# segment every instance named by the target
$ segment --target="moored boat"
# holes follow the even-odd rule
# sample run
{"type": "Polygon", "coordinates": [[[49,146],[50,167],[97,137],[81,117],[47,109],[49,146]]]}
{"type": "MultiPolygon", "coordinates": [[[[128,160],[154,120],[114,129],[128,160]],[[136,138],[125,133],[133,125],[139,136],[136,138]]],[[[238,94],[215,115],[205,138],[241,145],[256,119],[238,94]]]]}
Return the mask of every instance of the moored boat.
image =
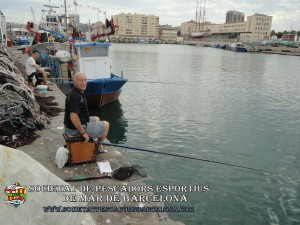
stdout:
{"type": "Polygon", "coordinates": [[[69,87],[73,87],[72,76],[78,71],[84,72],[87,77],[87,87],[85,92],[89,108],[90,107],[100,107],[117,100],[121,93],[121,88],[128,80],[111,73],[109,59],[109,51],[110,43],[81,42],[70,43],[71,55],[71,60],[68,61],[69,70],[70,77],[66,77],[60,74],[61,68],[61,64],[67,61],[64,54],[64,60],[56,54],[54,57],[47,54],[42,54],[41,56],[42,66],[47,66],[54,70],[56,83],[60,86],[68,85],[69,87]]]}
{"type": "MultiPolygon", "coordinates": [[[[72,46],[72,58],[76,58],[72,63],[74,72],[79,71],[84,72],[87,76],[87,88],[85,92],[89,106],[96,107],[101,107],[104,105],[117,100],[121,93],[121,89],[123,85],[127,82],[127,80],[115,75],[110,72],[109,53],[109,48],[112,44],[106,43],[81,42],[70,45],[72,46]]],[[[68,83],[72,86],[73,82],[72,81],[68,83]]]]}
{"type": "Polygon", "coordinates": [[[230,49],[233,51],[238,52],[247,52],[247,49],[242,45],[244,44],[238,43],[234,43],[232,44],[230,49]]]}
{"type": "Polygon", "coordinates": [[[196,14],[195,17],[195,24],[192,32],[191,33],[191,37],[197,39],[201,39],[209,37],[211,35],[210,31],[206,28],[205,27],[207,24],[206,20],[205,11],[206,0],[201,1],[197,0],[196,14]]]}
{"type": "Polygon", "coordinates": [[[191,35],[192,38],[204,38],[210,36],[210,33],[208,32],[192,32],[191,35]]]}
{"type": "MultiPolygon", "coordinates": [[[[54,8],[60,8],[58,7],[49,5],[45,5],[43,6],[48,8],[48,10],[41,10],[48,13],[44,16],[46,17],[42,17],[41,21],[38,25],[34,22],[30,21],[27,22],[26,27],[27,31],[34,34],[31,44],[34,45],[38,43],[51,42],[55,41],[59,42],[63,42],[65,39],[65,31],[67,28],[62,26],[62,18],[66,16],[59,16],[54,10],[54,8]]],[[[33,13],[33,8],[32,11],[33,13]]]]}

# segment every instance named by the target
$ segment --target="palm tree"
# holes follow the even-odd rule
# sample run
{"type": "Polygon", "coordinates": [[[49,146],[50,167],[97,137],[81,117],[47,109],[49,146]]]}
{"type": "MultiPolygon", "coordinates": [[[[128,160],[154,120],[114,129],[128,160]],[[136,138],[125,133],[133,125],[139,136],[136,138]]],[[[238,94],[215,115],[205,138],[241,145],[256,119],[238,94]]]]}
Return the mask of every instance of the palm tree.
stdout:
{"type": "Polygon", "coordinates": [[[275,30],[272,30],[270,34],[270,36],[275,36],[276,34],[275,30]]]}
{"type": "Polygon", "coordinates": [[[282,32],[278,32],[277,34],[277,38],[280,39],[282,38],[283,33],[282,32]]]}

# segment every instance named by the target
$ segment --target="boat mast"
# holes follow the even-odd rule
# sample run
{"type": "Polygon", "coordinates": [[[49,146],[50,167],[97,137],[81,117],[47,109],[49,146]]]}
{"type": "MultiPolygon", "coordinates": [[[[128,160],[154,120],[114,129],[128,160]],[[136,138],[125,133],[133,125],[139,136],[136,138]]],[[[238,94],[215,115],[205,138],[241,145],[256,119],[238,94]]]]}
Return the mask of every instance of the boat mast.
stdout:
{"type": "Polygon", "coordinates": [[[201,31],[204,31],[204,23],[206,18],[205,17],[205,8],[206,0],[204,0],[203,9],[203,14],[202,23],[202,27],[201,31]]]}
{"type": "Polygon", "coordinates": [[[64,7],[65,11],[64,20],[65,29],[67,30],[67,11],[66,4],[66,0],[64,0],[64,7]]]}
{"type": "Polygon", "coordinates": [[[194,32],[199,32],[200,30],[200,25],[201,11],[200,7],[201,3],[201,1],[199,5],[199,1],[197,0],[196,12],[196,16],[195,21],[196,19],[196,24],[194,32]]]}
{"type": "Polygon", "coordinates": [[[194,32],[202,32],[204,29],[205,13],[205,8],[206,0],[197,0],[196,14],[195,17],[196,23],[195,27],[194,32]]]}
{"type": "Polygon", "coordinates": [[[202,13],[202,0],[200,1],[199,10],[199,17],[197,23],[198,21],[198,25],[199,29],[198,32],[201,32],[202,31],[201,27],[202,13]]]}

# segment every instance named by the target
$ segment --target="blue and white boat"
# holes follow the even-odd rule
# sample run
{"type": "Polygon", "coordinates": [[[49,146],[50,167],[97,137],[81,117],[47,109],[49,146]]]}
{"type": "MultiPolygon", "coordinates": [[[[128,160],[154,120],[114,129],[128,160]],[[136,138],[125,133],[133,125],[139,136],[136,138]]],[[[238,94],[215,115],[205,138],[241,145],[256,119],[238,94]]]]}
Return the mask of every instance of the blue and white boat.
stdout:
{"type": "MultiPolygon", "coordinates": [[[[81,42],[71,43],[71,57],[76,59],[72,61],[73,73],[80,71],[85,73],[88,79],[87,84],[87,88],[85,92],[88,103],[89,106],[96,107],[101,107],[104,105],[117,100],[121,93],[121,89],[123,85],[128,81],[122,77],[117,76],[111,73],[110,69],[109,56],[109,47],[112,45],[109,43],[81,42]]],[[[68,83],[72,86],[73,82],[68,83]]]]}
{"type": "Polygon", "coordinates": [[[231,50],[237,52],[247,52],[247,49],[242,45],[244,44],[238,43],[233,43],[231,46],[231,50]]]}
{"type": "Polygon", "coordinates": [[[31,40],[28,33],[29,33],[26,29],[22,28],[9,28],[8,31],[9,34],[12,39],[14,44],[17,45],[30,45],[31,40]]]}
{"type": "MultiPolygon", "coordinates": [[[[110,43],[82,42],[76,42],[74,43],[70,43],[70,55],[65,49],[64,51],[58,50],[54,56],[47,54],[42,54],[43,50],[40,50],[41,62],[41,67],[49,67],[53,70],[54,79],[58,85],[65,89],[65,86],[73,87],[74,84],[72,80],[74,74],[79,71],[84,72],[87,77],[87,87],[85,91],[87,102],[89,107],[100,107],[117,100],[121,93],[121,87],[128,81],[121,76],[121,77],[111,73],[111,68],[109,60],[109,51],[110,43]],[[67,69],[68,67],[68,75],[63,75],[62,69],[64,64],[68,63],[67,69]]],[[[53,45],[56,43],[48,43],[48,45],[53,45]]],[[[34,47],[38,48],[39,44],[34,47]]],[[[60,43],[59,46],[63,46],[60,43]]]]}

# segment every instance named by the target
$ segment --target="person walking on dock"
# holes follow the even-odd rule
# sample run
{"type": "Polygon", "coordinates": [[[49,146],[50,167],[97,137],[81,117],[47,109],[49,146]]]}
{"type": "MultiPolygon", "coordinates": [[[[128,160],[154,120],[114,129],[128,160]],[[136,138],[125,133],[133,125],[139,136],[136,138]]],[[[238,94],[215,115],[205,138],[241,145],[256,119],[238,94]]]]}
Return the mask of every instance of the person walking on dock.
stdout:
{"type": "MultiPolygon", "coordinates": [[[[81,136],[85,138],[85,142],[87,142],[91,136],[93,138],[98,138],[98,141],[101,143],[105,140],[109,130],[109,123],[106,121],[100,121],[100,118],[96,116],[89,116],[87,101],[84,92],[87,86],[87,80],[86,75],[82,72],[77,72],[74,76],[73,80],[74,82],[74,86],[71,92],[67,95],[65,105],[65,114],[64,119],[65,131],[68,136],[81,136]]],[[[98,148],[99,152],[105,152],[104,147],[100,144],[98,148]]]]}
{"type": "Polygon", "coordinates": [[[39,67],[36,63],[36,58],[37,60],[39,56],[39,52],[37,50],[33,50],[32,54],[31,55],[26,61],[25,67],[26,73],[28,77],[28,82],[34,86],[40,85],[42,81],[43,83],[47,85],[48,84],[47,77],[50,73],[45,71],[44,69],[39,67]]]}

